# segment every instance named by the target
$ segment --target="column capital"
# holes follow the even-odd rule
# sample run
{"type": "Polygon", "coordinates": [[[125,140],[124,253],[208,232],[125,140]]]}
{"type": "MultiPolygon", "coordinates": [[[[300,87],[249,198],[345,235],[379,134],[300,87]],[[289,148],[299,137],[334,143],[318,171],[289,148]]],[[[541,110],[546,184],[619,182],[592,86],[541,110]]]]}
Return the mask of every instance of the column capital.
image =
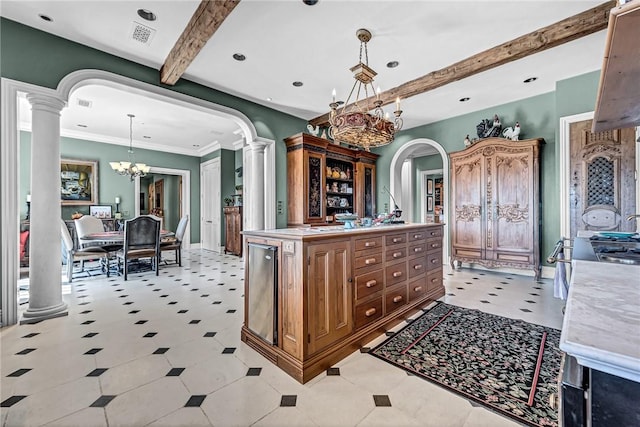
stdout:
{"type": "Polygon", "coordinates": [[[271,140],[265,139],[258,137],[256,137],[256,138],[248,143],[248,144],[253,151],[262,152],[264,152],[265,147],[274,142],[271,140]]]}
{"type": "Polygon", "coordinates": [[[52,113],[59,114],[66,105],[66,101],[58,97],[40,94],[29,93],[26,97],[33,109],[52,113]]]}

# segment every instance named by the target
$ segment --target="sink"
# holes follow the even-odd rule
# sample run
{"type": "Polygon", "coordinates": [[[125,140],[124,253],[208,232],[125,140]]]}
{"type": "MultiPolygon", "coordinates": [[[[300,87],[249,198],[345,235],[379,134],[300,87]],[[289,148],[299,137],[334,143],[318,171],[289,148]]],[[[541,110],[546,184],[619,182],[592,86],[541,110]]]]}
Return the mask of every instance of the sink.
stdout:
{"type": "Polygon", "coordinates": [[[602,254],[598,257],[600,261],[625,264],[630,265],[640,265],[640,257],[619,256],[615,255],[604,255],[602,254]]]}

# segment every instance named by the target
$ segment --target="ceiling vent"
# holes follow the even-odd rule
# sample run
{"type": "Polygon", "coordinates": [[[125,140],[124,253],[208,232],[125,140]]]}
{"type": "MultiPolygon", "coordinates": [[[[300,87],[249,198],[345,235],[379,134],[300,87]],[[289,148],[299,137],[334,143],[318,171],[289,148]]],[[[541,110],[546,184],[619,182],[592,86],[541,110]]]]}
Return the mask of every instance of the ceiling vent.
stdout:
{"type": "Polygon", "coordinates": [[[156,32],[156,30],[140,23],[133,21],[131,29],[131,39],[146,45],[150,44],[156,32]]]}
{"type": "Polygon", "coordinates": [[[77,105],[81,107],[90,108],[92,107],[92,101],[78,98],[77,101],[77,105]]]}

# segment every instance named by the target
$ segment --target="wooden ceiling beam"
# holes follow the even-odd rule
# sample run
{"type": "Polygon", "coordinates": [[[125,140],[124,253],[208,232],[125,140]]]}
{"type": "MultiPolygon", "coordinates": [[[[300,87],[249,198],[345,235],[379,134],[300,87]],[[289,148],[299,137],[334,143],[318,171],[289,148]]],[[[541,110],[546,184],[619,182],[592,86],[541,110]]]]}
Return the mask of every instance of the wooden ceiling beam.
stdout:
{"type": "Polygon", "coordinates": [[[173,47],[160,70],[160,81],[165,84],[170,85],[174,85],[184,73],[188,67],[208,41],[232,11],[236,7],[240,0],[202,0],[200,4],[187,25],[173,47]]]}
{"type": "MultiPolygon", "coordinates": [[[[525,57],[563,44],[607,28],[609,13],[616,5],[616,1],[608,1],[598,6],[524,35],[479,53],[439,70],[435,71],[391,89],[381,93],[380,98],[385,106],[394,102],[396,98],[405,99],[437,88],[525,57]]],[[[310,120],[311,125],[328,126],[329,112],[310,120]]],[[[366,100],[372,104],[373,96],[366,100]]]]}

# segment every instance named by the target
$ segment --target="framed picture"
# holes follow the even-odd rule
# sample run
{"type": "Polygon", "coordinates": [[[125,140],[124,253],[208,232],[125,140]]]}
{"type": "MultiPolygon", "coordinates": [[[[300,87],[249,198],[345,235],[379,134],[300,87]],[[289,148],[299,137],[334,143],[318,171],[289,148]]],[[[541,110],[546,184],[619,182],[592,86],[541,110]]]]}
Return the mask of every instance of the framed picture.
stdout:
{"type": "Polygon", "coordinates": [[[97,183],[98,169],[98,161],[92,161],[65,159],[61,159],[60,166],[60,183],[61,201],[62,205],[90,205],[98,202],[98,187],[97,183]]]}
{"type": "Polygon", "coordinates": [[[92,205],[89,209],[90,215],[102,219],[111,219],[112,217],[112,207],[109,205],[92,205]]]}
{"type": "Polygon", "coordinates": [[[434,200],[433,196],[427,196],[427,211],[429,212],[433,212],[434,208],[434,200]]]}
{"type": "Polygon", "coordinates": [[[427,194],[431,195],[432,193],[433,195],[434,188],[434,184],[433,179],[427,179],[427,194]]]}

